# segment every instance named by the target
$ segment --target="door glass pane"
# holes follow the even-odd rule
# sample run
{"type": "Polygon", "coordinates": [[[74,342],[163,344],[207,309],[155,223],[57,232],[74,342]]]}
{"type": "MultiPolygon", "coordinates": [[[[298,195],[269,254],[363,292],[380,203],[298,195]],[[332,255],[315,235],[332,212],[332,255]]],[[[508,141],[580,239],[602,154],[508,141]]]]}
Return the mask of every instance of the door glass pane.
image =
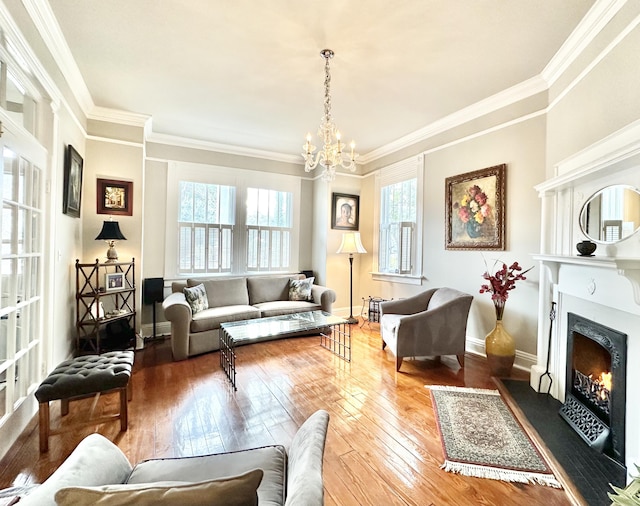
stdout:
{"type": "Polygon", "coordinates": [[[16,219],[17,213],[14,204],[6,204],[3,206],[2,225],[2,249],[1,251],[2,255],[9,255],[15,252],[13,239],[15,232],[14,224],[16,219]]]}
{"type": "Polygon", "coordinates": [[[16,305],[15,286],[15,279],[13,275],[16,271],[15,259],[2,259],[1,266],[1,307],[2,309],[16,305]]]}
{"type": "Polygon", "coordinates": [[[18,175],[18,168],[19,166],[16,154],[11,150],[5,147],[3,150],[3,160],[4,164],[3,177],[3,189],[2,191],[4,200],[17,201],[18,175]]]}

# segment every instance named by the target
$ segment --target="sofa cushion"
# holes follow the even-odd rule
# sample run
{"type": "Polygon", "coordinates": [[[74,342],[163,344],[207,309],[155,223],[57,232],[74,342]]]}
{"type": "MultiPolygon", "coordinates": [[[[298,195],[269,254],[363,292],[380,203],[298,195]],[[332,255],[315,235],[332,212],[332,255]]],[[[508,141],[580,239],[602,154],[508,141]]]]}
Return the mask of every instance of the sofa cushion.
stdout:
{"type": "Polygon", "coordinates": [[[309,277],[311,278],[299,279],[291,279],[289,285],[288,300],[293,301],[312,301],[312,295],[311,290],[315,277],[309,277]]]}
{"type": "Polygon", "coordinates": [[[200,284],[193,287],[185,287],[183,291],[186,300],[189,304],[192,310],[192,314],[196,315],[195,314],[208,308],[208,301],[206,292],[205,288],[203,284],[200,284]]]}
{"type": "Polygon", "coordinates": [[[272,506],[284,504],[286,492],[287,468],[287,458],[285,448],[277,445],[241,451],[202,456],[160,459],[154,459],[141,462],[134,469],[129,478],[128,483],[142,483],[160,480],[202,481],[230,475],[237,475],[257,468],[263,470],[264,476],[257,491],[260,506],[272,506]]]}
{"type": "Polygon", "coordinates": [[[187,279],[187,286],[192,287],[202,283],[205,288],[207,296],[209,308],[219,307],[233,305],[249,305],[249,301],[246,278],[241,277],[237,278],[203,279],[187,279]]]}
{"type": "Polygon", "coordinates": [[[124,483],[130,475],[132,468],[124,453],[114,444],[102,435],[95,433],[83,439],[69,456],[45,482],[19,501],[21,506],[55,506],[54,494],[62,488],[73,486],[96,486],[108,484],[124,483]],[[99,461],[100,465],[96,465],[99,461]]]}
{"type": "Polygon", "coordinates": [[[194,315],[190,325],[190,332],[194,333],[218,329],[222,323],[243,320],[258,318],[261,316],[260,309],[252,306],[244,305],[234,305],[230,306],[209,308],[194,315]]]}
{"type": "Polygon", "coordinates": [[[251,277],[247,278],[247,282],[249,293],[250,304],[255,305],[264,302],[273,301],[288,300],[289,281],[293,278],[290,276],[269,276],[267,277],[251,277]]]}
{"type": "Polygon", "coordinates": [[[320,310],[321,306],[312,302],[300,301],[275,301],[271,302],[267,302],[256,304],[256,308],[260,309],[261,317],[268,317],[310,311],[320,310]]]}
{"type": "Polygon", "coordinates": [[[257,490],[263,475],[263,470],[255,469],[242,475],[195,483],[173,482],[160,482],[129,485],[108,485],[100,487],[72,487],[61,489],[56,493],[55,498],[58,506],[123,506],[133,504],[140,506],[167,505],[196,506],[204,506],[212,504],[226,506],[242,506],[257,505],[257,490]]]}

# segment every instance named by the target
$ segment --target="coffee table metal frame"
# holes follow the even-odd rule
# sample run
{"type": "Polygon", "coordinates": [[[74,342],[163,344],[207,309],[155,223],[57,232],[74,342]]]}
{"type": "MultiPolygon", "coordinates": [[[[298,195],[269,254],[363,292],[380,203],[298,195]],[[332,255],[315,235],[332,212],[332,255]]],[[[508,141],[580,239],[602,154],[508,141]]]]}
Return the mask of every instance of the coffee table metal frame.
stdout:
{"type": "Polygon", "coordinates": [[[323,311],[313,311],[263,318],[259,318],[225,323],[221,324],[220,335],[220,365],[235,390],[237,390],[236,375],[236,345],[246,341],[263,338],[273,337],[317,330],[320,336],[319,344],[347,362],[351,362],[351,330],[347,320],[323,311]]]}

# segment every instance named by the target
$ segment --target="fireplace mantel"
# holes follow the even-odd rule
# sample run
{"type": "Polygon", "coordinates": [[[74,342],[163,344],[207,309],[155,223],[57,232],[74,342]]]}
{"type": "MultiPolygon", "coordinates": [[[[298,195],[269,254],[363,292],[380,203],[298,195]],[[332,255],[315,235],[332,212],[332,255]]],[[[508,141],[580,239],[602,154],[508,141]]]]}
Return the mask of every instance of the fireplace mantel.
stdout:
{"type": "Polygon", "coordinates": [[[559,280],[559,269],[562,264],[568,264],[582,266],[592,268],[615,269],[618,274],[628,279],[631,283],[633,290],[634,302],[640,306],[640,259],[634,258],[596,257],[586,257],[563,255],[533,255],[534,259],[540,261],[549,268],[551,279],[551,283],[558,284],[559,280]]]}

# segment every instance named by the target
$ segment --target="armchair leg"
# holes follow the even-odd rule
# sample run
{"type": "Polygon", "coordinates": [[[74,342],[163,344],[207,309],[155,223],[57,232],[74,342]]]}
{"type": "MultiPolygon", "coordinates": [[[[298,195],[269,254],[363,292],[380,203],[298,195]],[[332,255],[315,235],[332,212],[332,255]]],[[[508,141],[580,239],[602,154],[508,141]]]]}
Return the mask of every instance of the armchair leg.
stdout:
{"type": "Polygon", "coordinates": [[[464,354],[459,354],[458,356],[457,354],[457,359],[461,367],[464,368],[465,356],[464,354]]]}
{"type": "Polygon", "coordinates": [[[403,357],[396,357],[396,371],[399,371],[401,367],[403,361],[403,357]]]}

